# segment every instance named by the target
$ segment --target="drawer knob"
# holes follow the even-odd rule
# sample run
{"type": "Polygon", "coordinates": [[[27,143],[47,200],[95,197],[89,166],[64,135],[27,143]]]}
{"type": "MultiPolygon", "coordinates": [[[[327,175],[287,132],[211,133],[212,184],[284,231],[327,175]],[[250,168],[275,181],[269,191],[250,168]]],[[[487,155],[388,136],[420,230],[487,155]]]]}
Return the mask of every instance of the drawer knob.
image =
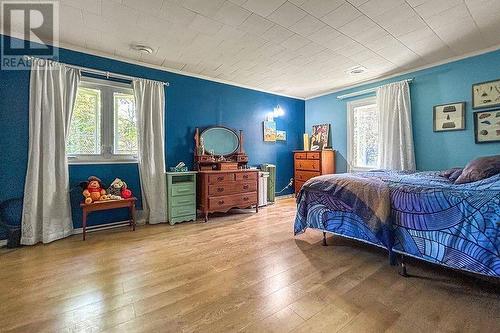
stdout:
{"type": "Polygon", "coordinates": [[[219,187],[218,189],[217,187],[217,192],[223,192],[224,190],[224,188],[219,187]]]}
{"type": "Polygon", "coordinates": [[[245,179],[248,179],[249,176],[247,175],[243,175],[244,180],[245,179]]]}
{"type": "Polygon", "coordinates": [[[244,197],[243,199],[244,201],[248,201],[249,199],[249,197],[244,197]]]}
{"type": "Polygon", "coordinates": [[[225,201],[224,200],[220,200],[217,202],[221,205],[225,203],[225,201]]]}
{"type": "Polygon", "coordinates": [[[225,180],[224,179],[224,177],[222,176],[220,176],[216,179],[219,181],[225,180]]]}
{"type": "Polygon", "coordinates": [[[243,188],[244,189],[246,190],[250,187],[248,185],[244,185],[243,188]]]}

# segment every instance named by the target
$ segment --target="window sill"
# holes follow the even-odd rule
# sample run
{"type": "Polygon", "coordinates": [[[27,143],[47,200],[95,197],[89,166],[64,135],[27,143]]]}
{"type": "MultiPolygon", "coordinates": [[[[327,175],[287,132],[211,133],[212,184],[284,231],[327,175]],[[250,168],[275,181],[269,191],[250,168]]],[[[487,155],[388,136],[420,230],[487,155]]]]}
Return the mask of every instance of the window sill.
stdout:
{"type": "Polygon", "coordinates": [[[88,165],[109,164],[138,164],[138,160],[136,159],[92,159],[94,160],[87,159],[83,160],[73,159],[68,159],[68,165],[88,165]]]}

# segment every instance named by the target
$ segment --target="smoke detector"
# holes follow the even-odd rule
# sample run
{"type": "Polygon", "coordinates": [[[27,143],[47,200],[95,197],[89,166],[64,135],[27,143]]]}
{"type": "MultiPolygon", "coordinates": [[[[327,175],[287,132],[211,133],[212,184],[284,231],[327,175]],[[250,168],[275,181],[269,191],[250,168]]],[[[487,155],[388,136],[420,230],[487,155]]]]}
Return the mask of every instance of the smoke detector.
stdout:
{"type": "Polygon", "coordinates": [[[152,54],[154,50],[153,49],[153,48],[147,45],[143,44],[134,44],[130,47],[134,50],[141,52],[141,53],[152,54]]]}
{"type": "Polygon", "coordinates": [[[359,65],[360,66],[355,66],[350,68],[345,71],[345,73],[353,76],[362,74],[366,72],[367,70],[367,68],[359,65]]]}

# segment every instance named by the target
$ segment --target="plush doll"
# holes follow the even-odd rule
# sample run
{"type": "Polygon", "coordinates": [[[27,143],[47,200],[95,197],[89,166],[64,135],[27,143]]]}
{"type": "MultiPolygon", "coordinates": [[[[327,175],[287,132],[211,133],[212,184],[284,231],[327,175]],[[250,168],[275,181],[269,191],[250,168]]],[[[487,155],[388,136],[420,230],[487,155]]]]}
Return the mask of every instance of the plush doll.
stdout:
{"type": "Polygon", "coordinates": [[[132,192],[127,188],[127,184],[122,180],[118,178],[116,178],[111,184],[108,189],[107,192],[109,194],[114,198],[121,199],[126,199],[131,197],[132,196],[132,192]]]}
{"type": "Polygon", "coordinates": [[[96,201],[103,200],[107,200],[106,191],[102,187],[102,183],[100,179],[94,176],[88,177],[88,181],[80,183],[80,186],[84,189],[82,193],[85,198],[85,204],[89,204],[96,201]]]}

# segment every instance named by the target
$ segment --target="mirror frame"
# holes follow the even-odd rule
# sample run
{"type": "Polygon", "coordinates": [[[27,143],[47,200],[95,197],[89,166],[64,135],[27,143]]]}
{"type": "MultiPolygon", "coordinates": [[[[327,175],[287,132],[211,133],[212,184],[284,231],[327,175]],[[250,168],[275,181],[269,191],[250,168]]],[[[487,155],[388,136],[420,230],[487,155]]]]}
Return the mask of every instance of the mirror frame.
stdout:
{"type": "MultiPolygon", "coordinates": [[[[224,126],[220,125],[222,126],[211,126],[204,129],[199,135],[200,140],[200,142],[202,138],[204,133],[209,130],[216,128],[221,128],[229,131],[234,134],[234,135],[237,139],[238,144],[237,145],[235,149],[235,150],[230,153],[222,155],[222,156],[227,157],[233,155],[238,152],[240,148],[241,142],[240,138],[236,131],[228,127],[224,126]]],[[[205,154],[207,155],[214,156],[220,156],[220,154],[216,154],[212,155],[209,151],[205,150],[205,154]]]]}

